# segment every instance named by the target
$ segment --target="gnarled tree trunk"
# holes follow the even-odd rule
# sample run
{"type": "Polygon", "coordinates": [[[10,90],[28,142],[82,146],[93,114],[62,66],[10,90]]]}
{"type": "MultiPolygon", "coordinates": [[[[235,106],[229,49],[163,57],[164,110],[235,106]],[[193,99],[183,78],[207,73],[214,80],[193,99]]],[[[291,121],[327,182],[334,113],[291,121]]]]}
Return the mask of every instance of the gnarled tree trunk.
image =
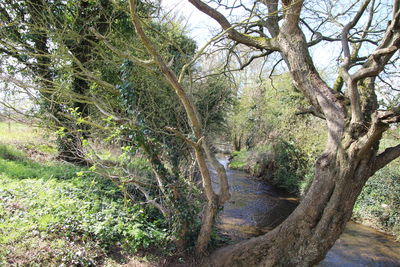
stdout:
{"type": "Polygon", "coordinates": [[[315,180],[304,199],[293,213],[279,226],[265,235],[224,248],[214,253],[211,258],[213,266],[311,266],[322,260],[327,252],[333,245],[343,231],[346,224],[351,216],[353,206],[365,182],[375,170],[375,157],[376,149],[371,149],[368,153],[354,157],[349,157],[349,151],[338,149],[329,152],[320,157],[316,163],[315,180]]]}
{"type": "MultiPolygon", "coordinates": [[[[361,68],[349,75],[349,70],[353,62],[348,43],[349,30],[355,25],[371,1],[366,0],[354,17],[344,28],[342,34],[342,44],[345,56],[340,75],[346,84],[346,95],[341,94],[327,85],[316,70],[308,50],[309,45],[299,25],[303,1],[295,0],[281,0],[283,12],[282,23],[278,23],[278,0],[259,1],[265,4],[270,13],[265,26],[270,33],[271,39],[264,36],[256,37],[238,32],[223,15],[200,0],[188,0],[197,8],[216,20],[227,33],[229,38],[237,42],[248,46],[273,52],[279,52],[289,68],[294,84],[310,102],[313,112],[326,120],[328,131],[328,138],[325,151],[318,159],[315,166],[315,178],[305,198],[291,215],[279,226],[267,234],[223,248],[212,254],[207,265],[221,266],[311,266],[321,261],[343,231],[346,224],[350,218],[355,201],[368,178],[381,168],[400,155],[400,145],[388,149],[377,155],[380,140],[383,132],[389,128],[389,124],[400,120],[400,110],[377,111],[377,101],[374,89],[374,79],[382,70],[400,46],[400,5],[398,0],[393,1],[393,17],[379,46],[368,58],[361,68]]],[[[357,54],[360,47],[355,48],[357,54]]]]}
{"type": "MultiPolygon", "coordinates": [[[[51,119],[56,127],[65,127],[65,135],[57,137],[57,148],[59,153],[58,158],[65,161],[82,165],[89,165],[85,158],[82,142],[80,138],[80,134],[69,127],[71,123],[68,119],[64,118],[61,114],[65,111],[65,108],[53,94],[55,74],[52,68],[51,56],[48,45],[50,41],[46,28],[50,27],[47,18],[46,10],[50,9],[46,1],[42,0],[38,1],[28,1],[27,4],[29,10],[30,20],[30,26],[35,34],[32,34],[34,57],[37,63],[28,65],[36,76],[36,80],[42,87],[41,95],[42,109],[49,114],[51,119]]],[[[74,105],[78,107],[82,106],[82,103],[75,102],[74,105]]]]}

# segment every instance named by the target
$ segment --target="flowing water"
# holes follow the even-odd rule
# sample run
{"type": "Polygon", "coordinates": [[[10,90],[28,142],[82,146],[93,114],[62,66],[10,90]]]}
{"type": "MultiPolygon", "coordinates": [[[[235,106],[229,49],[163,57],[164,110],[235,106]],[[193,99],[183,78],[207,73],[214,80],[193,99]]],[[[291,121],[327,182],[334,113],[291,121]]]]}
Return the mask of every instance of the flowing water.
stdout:
{"type": "MultiPolygon", "coordinates": [[[[234,240],[240,240],[262,234],[269,231],[283,221],[297,206],[298,200],[276,189],[267,182],[254,179],[242,171],[234,170],[227,168],[228,160],[226,157],[221,155],[218,160],[225,166],[231,190],[232,197],[224,206],[217,219],[217,226],[223,234],[234,240]]],[[[395,241],[391,236],[384,234],[365,226],[351,222],[349,222],[344,233],[328,253],[325,259],[318,265],[323,267],[370,266],[389,267],[400,266],[400,243],[395,241]]],[[[213,186],[218,190],[218,183],[216,179],[216,175],[214,172],[214,176],[213,186]]]]}

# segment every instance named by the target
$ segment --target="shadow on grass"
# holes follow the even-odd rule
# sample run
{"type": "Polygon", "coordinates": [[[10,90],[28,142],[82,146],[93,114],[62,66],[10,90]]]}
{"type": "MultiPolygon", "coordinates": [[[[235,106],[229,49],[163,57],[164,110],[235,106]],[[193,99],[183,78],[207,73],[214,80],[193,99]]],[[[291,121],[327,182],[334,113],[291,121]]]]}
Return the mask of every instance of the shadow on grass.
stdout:
{"type": "Polygon", "coordinates": [[[70,182],[76,187],[81,189],[90,188],[91,193],[94,193],[100,197],[122,198],[123,194],[120,190],[111,180],[92,173],[86,173],[82,176],[78,176],[78,173],[88,171],[88,168],[74,165],[70,163],[59,162],[51,161],[53,162],[42,163],[36,162],[30,159],[22,152],[13,147],[0,144],[0,175],[3,175],[8,178],[14,180],[35,179],[45,182],[50,180],[70,182]]]}

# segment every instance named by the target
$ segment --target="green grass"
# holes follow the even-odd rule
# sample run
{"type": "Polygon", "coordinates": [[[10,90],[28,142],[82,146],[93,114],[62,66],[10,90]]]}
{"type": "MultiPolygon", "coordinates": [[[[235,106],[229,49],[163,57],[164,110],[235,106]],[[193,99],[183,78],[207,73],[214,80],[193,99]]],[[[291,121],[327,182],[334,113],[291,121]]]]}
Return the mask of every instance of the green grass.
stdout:
{"type": "MultiPolygon", "coordinates": [[[[15,150],[13,147],[23,148],[25,151],[29,151],[33,158],[36,157],[48,158],[48,156],[55,156],[57,153],[54,136],[51,134],[46,132],[42,129],[25,124],[18,123],[14,122],[9,123],[0,121],[0,144],[4,144],[10,147],[15,150]]],[[[0,155],[2,152],[0,147],[0,149],[0,155]]]]}
{"type": "Polygon", "coordinates": [[[26,157],[24,153],[18,150],[13,147],[8,145],[4,145],[0,143],[0,158],[8,160],[22,160],[26,159],[26,157]]]}
{"type": "Polygon", "coordinates": [[[164,242],[168,235],[163,231],[161,223],[151,216],[152,212],[125,200],[122,195],[120,189],[109,180],[92,174],[76,175],[86,170],[69,164],[54,163],[40,164],[27,159],[21,152],[6,146],[0,146],[0,266],[6,265],[25,266],[53,266],[63,264],[67,266],[87,266],[100,264],[117,248],[127,254],[146,247],[164,242]]]}
{"type": "Polygon", "coordinates": [[[42,139],[39,134],[37,134],[41,131],[37,128],[32,127],[28,125],[14,122],[9,123],[0,121],[0,143],[10,144],[35,143],[42,139]]]}
{"type": "Polygon", "coordinates": [[[232,153],[232,160],[230,161],[229,166],[230,168],[235,169],[243,170],[247,164],[248,153],[246,150],[242,150],[240,151],[236,151],[232,153]]]}

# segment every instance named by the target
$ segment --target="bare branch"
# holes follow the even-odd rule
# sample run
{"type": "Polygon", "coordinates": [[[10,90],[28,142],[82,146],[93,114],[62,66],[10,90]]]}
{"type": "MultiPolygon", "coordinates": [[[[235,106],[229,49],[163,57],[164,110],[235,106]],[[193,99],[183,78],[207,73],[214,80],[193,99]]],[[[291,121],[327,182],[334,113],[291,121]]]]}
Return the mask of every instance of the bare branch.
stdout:
{"type": "Polygon", "coordinates": [[[155,64],[154,60],[143,60],[138,58],[134,56],[129,53],[124,52],[118,49],[112,45],[111,44],[107,39],[107,38],[99,33],[92,27],[90,29],[95,36],[99,39],[102,40],[105,45],[113,52],[119,56],[120,56],[123,58],[127,58],[132,61],[146,67],[153,65],[155,64]]]}
{"type": "Polygon", "coordinates": [[[272,37],[276,37],[279,33],[279,26],[278,21],[279,23],[278,10],[278,0],[261,0],[261,2],[267,6],[269,15],[265,23],[267,28],[270,33],[272,37]]]}
{"type": "Polygon", "coordinates": [[[95,98],[92,94],[93,99],[93,103],[102,114],[108,117],[110,117],[115,121],[121,123],[130,121],[127,119],[121,118],[117,116],[114,114],[108,112],[100,106],[100,105],[96,100],[95,102],[95,98]]]}
{"type": "Polygon", "coordinates": [[[392,161],[399,157],[400,157],[400,143],[399,145],[385,149],[382,153],[377,156],[373,170],[373,174],[374,173],[388,164],[392,161]]]}
{"type": "Polygon", "coordinates": [[[179,131],[177,129],[170,127],[165,127],[166,130],[173,133],[180,138],[190,145],[195,148],[198,148],[198,143],[193,141],[192,140],[188,138],[179,131]]]}
{"type": "Polygon", "coordinates": [[[299,108],[299,111],[295,112],[295,115],[299,115],[310,114],[314,115],[314,116],[324,120],[326,119],[325,116],[316,110],[315,107],[312,106],[308,108],[299,108]]]}
{"type": "Polygon", "coordinates": [[[242,70],[252,63],[255,59],[265,57],[271,54],[274,51],[268,51],[264,52],[260,54],[251,56],[251,58],[246,62],[241,64],[239,70],[242,70]]]}
{"type": "Polygon", "coordinates": [[[199,49],[199,50],[190,62],[189,62],[183,66],[178,79],[178,82],[181,83],[183,79],[183,77],[188,67],[189,67],[195,63],[198,59],[203,53],[206,48],[213,42],[219,39],[229,31],[235,27],[233,26],[231,26],[231,27],[223,31],[219,34],[211,39],[205,44],[204,44],[202,48],[199,49]]]}
{"type": "Polygon", "coordinates": [[[365,11],[371,0],[365,0],[363,4],[358,11],[354,17],[353,20],[346,24],[342,31],[341,35],[341,39],[344,56],[343,69],[348,70],[351,61],[351,57],[350,50],[348,42],[348,36],[350,29],[352,29],[358,22],[362,15],[365,11]]]}
{"type": "Polygon", "coordinates": [[[279,47],[274,38],[253,37],[253,36],[243,34],[237,31],[233,28],[231,24],[221,13],[214,9],[209,6],[200,0],[187,0],[192,4],[198,9],[212,18],[217,21],[224,30],[228,30],[228,34],[229,38],[238,42],[255,48],[271,50],[275,51],[279,51],[279,47]]]}
{"type": "Polygon", "coordinates": [[[353,76],[353,80],[358,81],[365,78],[369,77],[376,76],[383,70],[385,65],[389,62],[390,59],[394,54],[400,47],[400,10],[398,10],[395,16],[386,30],[386,32],[381,44],[370,56],[367,62],[365,63],[363,68],[362,68],[352,75],[353,76]]]}

